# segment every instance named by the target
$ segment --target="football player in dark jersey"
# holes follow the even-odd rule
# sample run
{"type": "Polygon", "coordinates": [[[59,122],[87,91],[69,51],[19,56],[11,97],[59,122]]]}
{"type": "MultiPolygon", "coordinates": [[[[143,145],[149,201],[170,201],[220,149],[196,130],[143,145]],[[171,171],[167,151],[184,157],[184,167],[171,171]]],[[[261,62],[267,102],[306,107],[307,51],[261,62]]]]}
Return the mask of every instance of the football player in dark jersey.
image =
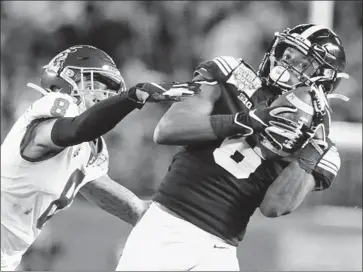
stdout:
{"type": "Polygon", "coordinates": [[[277,33],[257,72],[241,59],[230,57],[220,57],[201,63],[195,72],[195,81],[201,82],[202,90],[198,95],[173,105],[165,114],[155,129],[154,140],[159,144],[185,146],[174,157],[149,209],[136,227],[131,232],[116,270],[220,270],[239,271],[239,266],[236,254],[237,246],[244,236],[250,217],[258,207],[266,217],[277,217],[291,213],[299,206],[309,192],[330,187],[340,167],[340,156],[335,146],[329,139],[330,114],[327,98],[339,83],[340,78],[345,77],[345,54],[341,41],[333,31],[321,25],[305,24],[277,33]],[[271,102],[287,91],[296,90],[302,86],[312,92],[314,116],[312,127],[301,126],[284,118],[279,114],[295,111],[295,107],[270,106],[271,102]],[[282,151],[290,149],[292,156],[286,157],[282,151]]]}

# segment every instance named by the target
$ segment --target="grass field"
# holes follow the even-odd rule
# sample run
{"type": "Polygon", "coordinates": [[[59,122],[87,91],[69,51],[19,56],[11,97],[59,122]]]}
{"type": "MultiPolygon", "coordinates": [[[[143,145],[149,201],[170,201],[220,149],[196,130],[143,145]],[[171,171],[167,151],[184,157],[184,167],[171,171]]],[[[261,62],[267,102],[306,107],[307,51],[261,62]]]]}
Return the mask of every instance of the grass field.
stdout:
{"type": "MultiPolygon", "coordinates": [[[[357,209],[322,206],[312,208],[304,208],[297,211],[293,214],[276,219],[269,219],[256,212],[251,221],[245,239],[238,249],[238,257],[242,271],[261,270],[272,270],[276,271],[291,270],[336,270],[362,271],[362,209],[357,209]]],[[[131,227],[114,217],[86,203],[77,201],[70,209],[58,215],[46,225],[45,230],[34,245],[32,254],[25,257],[23,264],[33,270],[81,270],[85,271],[106,270],[110,271],[115,268],[118,258],[131,227]],[[59,255],[54,258],[46,254],[36,254],[37,249],[50,246],[57,243],[60,247],[59,255]]]]}

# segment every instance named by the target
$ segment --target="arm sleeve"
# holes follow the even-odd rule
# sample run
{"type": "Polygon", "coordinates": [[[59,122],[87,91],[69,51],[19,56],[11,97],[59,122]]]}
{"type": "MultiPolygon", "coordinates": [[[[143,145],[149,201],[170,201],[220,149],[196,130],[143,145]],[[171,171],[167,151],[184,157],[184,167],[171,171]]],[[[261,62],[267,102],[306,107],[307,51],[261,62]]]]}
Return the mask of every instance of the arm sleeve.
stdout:
{"type": "Polygon", "coordinates": [[[81,114],[75,117],[68,117],[58,118],[53,127],[51,133],[51,140],[57,145],[61,147],[65,147],[78,144],[96,139],[112,129],[126,116],[135,109],[139,107],[138,103],[129,99],[126,92],[122,94],[108,98],[98,103],[85,111],[81,114]]]}

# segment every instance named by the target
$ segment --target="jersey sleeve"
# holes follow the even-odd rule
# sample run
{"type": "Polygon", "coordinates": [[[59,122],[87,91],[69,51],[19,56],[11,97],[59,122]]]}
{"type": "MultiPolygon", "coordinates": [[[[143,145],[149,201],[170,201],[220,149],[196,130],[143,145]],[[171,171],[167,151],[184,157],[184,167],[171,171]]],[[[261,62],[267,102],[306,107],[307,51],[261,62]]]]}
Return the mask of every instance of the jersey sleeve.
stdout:
{"type": "Polygon", "coordinates": [[[237,68],[241,63],[242,61],[241,59],[229,56],[221,56],[215,58],[211,60],[203,61],[205,62],[200,63],[194,72],[194,77],[199,74],[205,77],[205,79],[209,79],[205,75],[205,73],[212,75],[213,79],[219,82],[226,82],[230,76],[233,70],[237,68]]]}
{"type": "Polygon", "coordinates": [[[312,173],[315,179],[316,185],[314,189],[316,191],[323,190],[330,187],[334,181],[336,177],[341,165],[341,161],[340,156],[338,150],[334,144],[328,139],[328,148],[324,152],[321,157],[317,165],[312,173]]]}
{"type": "Polygon", "coordinates": [[[79,111],[78,107],[71,96],[61,93],[49,93],[36,101],[28,108],[24,115],[26,119],[30,122],[37,119],[50,118],[69,117],[73,117],[79,115],[79,111]]]}

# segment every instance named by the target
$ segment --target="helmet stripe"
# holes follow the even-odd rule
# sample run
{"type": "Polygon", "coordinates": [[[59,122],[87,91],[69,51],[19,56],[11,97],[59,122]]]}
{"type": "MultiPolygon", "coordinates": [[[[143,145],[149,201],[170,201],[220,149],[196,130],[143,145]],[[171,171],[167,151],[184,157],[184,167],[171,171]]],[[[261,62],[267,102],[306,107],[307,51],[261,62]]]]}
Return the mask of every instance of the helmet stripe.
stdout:
{"type": "Polygon", "coordinates": [[[322,30],[323,29],[327,29],[326,27],[319,25],[315,25],[311,27],[310,27],[307,29],[302,33],[299,35],[306,39],[310,36],[318,31],[322,30]]]}

